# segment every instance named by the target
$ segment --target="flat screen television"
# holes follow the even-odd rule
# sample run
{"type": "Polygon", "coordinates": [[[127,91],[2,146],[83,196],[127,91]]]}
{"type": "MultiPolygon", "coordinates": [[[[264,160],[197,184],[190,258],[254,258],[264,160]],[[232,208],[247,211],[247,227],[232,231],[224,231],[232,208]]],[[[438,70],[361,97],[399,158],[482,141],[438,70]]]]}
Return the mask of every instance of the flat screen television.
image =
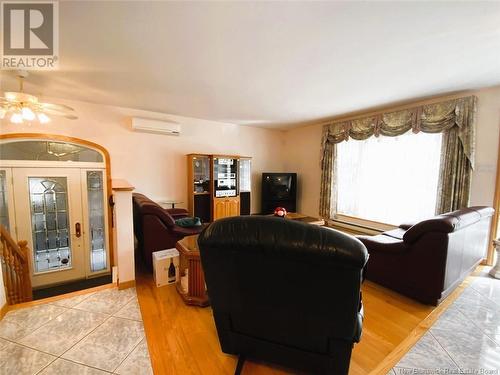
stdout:
{"type": "Polygon", "coordinates": [[[262,210],[264,214],[275,212],[274,209],[279,206],[284,207],[289,211],[294,212],[296,207],[296,197],[297,173],[262,173],[262,210]]]}

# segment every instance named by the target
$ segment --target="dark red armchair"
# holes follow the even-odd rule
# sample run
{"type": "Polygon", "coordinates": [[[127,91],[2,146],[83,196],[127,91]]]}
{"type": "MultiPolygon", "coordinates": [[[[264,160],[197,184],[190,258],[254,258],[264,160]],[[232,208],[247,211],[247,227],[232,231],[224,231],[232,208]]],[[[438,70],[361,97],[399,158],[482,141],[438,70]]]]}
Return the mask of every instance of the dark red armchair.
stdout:
{"type": "Polygon", "coordinates": [[[175,224],[175,220],[189,216],[187,210],[183,209],[164,209],[156,203],[142,194],[138,193],[133,193],[133,200],[134,233],[137,239],[138,244],[137,249],[148,269],[152,269],[152,253],[156,251],[167,249],[175,247],[176,242],[185,237],[191,235],[199,234],[203,227],[201,226],[189,228],[181,227],[175,224]]]}

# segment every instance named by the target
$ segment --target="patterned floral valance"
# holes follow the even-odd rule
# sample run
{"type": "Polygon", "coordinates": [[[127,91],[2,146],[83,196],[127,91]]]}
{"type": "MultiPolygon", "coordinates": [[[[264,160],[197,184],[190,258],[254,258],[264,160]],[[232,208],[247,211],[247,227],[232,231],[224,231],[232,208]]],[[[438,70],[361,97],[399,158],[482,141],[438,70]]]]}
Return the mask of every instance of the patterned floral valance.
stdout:
{"type": "Polygon", "coordinates": [[[373,136],[399,136],[411,130],[415,133],[420,131],[428,133],[436,133],[443,132],[457,125],[458,136],[463,146],[464,152],[473,169],[475,152],[474,148],[475,140],[475,117],[477,97],[471,96],[436,103],[423,105],[397,111],[390,111],[344,121],[333,122],[323,127],[322,150],[322,156],[328,143],[334,144],[349,140],[351,138],[355,140],[363,140],[373,136]]]}

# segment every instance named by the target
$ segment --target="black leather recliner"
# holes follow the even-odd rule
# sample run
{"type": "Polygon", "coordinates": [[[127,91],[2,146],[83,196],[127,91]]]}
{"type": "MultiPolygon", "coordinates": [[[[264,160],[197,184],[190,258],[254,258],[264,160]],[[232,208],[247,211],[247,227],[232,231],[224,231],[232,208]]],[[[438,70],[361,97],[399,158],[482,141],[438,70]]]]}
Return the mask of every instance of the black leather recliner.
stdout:
{"type": "Polygon", "coordinates": [[[363,313],[360,291],[363,273],[368,257],[366,247],[356,238],[328,228],[273,217],[247,216],[221,219],[213,223],[200,234],[198,243],[208,291],[222,351],[226,353],[240,355],[237,373],[245,357],[271,362],[315,374],[347,374],[353,345],[361,336],[363,313]]]}

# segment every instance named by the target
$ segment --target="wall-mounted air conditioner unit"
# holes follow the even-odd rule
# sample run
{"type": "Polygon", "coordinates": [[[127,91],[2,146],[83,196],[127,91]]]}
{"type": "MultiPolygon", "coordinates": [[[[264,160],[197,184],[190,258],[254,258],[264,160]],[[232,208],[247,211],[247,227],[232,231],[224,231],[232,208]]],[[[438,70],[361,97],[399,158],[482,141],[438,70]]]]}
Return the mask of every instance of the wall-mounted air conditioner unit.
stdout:
{"type": "Polygon", "coordinates": [[[180,136],[181,128],[180,124],[173,122],[169,121],[155,120],[150,119],[138,118],[134,117],[132,120],[132,129],[135,131],[161,134],[172,135],[180,136]]]}

